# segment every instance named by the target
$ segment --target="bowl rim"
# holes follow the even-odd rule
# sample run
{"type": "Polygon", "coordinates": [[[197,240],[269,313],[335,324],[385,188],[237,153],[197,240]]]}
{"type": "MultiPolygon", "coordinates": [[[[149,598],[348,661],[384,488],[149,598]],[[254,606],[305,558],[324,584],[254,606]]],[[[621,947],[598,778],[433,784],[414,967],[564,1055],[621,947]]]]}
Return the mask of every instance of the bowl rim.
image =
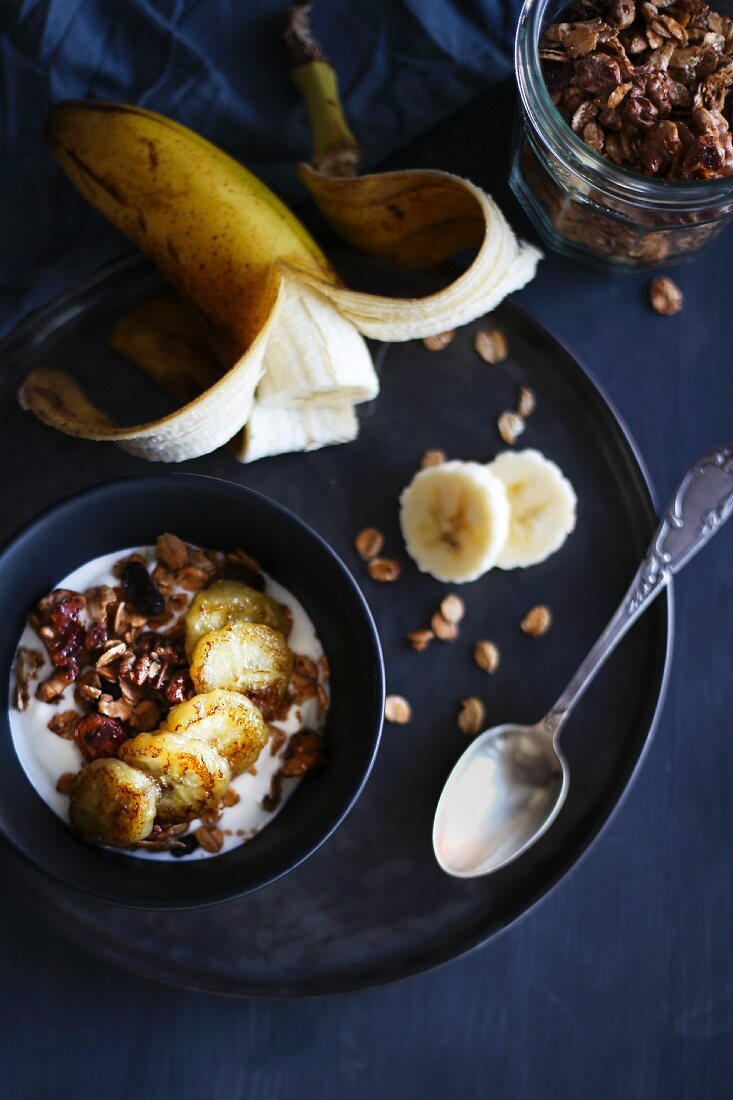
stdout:
{"type": "MultiPolygon", "coordinates": [[[[361,795],[374,767],[383,734],[386,688],[386,677],[380,637],[366,598],[348,567],[326,540],[295,512],[263,493],[225,478],[182,471],[166,471],[111,479],[88,486],[50,504],[25,523],[0,546],[0,576],[8,557],[44,523],[63,514],[72,505],[88,505],[107,491],[137,486],[149,488],[152,482],[180,485],[185,480],[195,481],[204,488],[208,485],[254,500],[300,528],[349,587],[362,616],[371,645],[370,674],[375,677],[376,699],[371,748],[357,784],[319,838],[273,873],[260,873],[252,884],[241,890],[214,890],[203,899],[190,900],[175,896],[152,901],[132,898],[80,885],[47,865],[36,861],[6,830],[0,817],[0,837],[25,864],[38,874],[72,892],[124,908],[166,911],[204,908],[240,898],[270,885],[294,870],[321,848],[348,816],[361,795]]],[[[53,813],[28,777],[12,742],[10,750],[21,777],[31,786],[40,806],[53,813]]],[[[7,688],[4,704],[9,722],[13,661],[5,670],[0,656],[0,677],[7,688]]],[[[155,861],[137,860],[142,873],[152,872],[157,865],[155,861]]],[[[77,841],[67,822],[62,822],[70,838],[77,841]]],[[[17,650],[17,640],[13,648],[13,656],[17,650]]]]}

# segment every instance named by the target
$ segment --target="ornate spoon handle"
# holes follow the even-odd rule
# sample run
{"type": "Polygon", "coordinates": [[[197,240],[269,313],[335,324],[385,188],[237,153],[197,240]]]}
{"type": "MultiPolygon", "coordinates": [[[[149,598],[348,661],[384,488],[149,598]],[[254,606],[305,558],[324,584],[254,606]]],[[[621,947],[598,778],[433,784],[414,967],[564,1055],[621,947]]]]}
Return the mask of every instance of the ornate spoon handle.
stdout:
{"type": "Polygon", "coordinates": [[[698,458],[686,473],[665,513],[648,551],[618,609],[557,702],[542,723],[549,733],[556,737],[573,708],[615,647],[635,621],[669,582],[712,537],[733,511],[733,444],[708,451],[698,458]]]}

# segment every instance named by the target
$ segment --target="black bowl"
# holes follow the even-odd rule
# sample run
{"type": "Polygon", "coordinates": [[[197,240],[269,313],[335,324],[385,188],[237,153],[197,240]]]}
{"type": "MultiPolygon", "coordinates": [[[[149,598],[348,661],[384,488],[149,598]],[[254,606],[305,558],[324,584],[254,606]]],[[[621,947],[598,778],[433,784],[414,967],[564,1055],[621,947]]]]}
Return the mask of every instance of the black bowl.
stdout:
{"type": "Polygon", "coordinates": [[[191,908],[235,898],[269,884],[292,869],[319,848],[349,812],[364,786],[377,752],[383,719],[384,673],[380,644],[369,609],[348,570],[323,540],[295,515],[257,492],[213,478],[183,474],[165,474],[116,481],[82,492],[49,509],[18,534],[0,554],[0,605],[4,611],[0,663],[2,681],[9,685],[15,648],[28,613],[34,603],[74,569],[95,557],[134,545],[151,544],[161,531],[172,531],[190,542],[222,551],[241,547],[254,555],[270,575],[293,593],[311,616],[330,663],[332,695],[325,732],[327,747],[325,767],[305,777],[277,816],[251,841],[212,859],[151,862],[82,843],[36,793],[19,762],[11,738],[7,709],[2,711],[0,745],[0,830],[24,859],[46,875],[75,890],[115,904],[147,908],[191,908]]]}

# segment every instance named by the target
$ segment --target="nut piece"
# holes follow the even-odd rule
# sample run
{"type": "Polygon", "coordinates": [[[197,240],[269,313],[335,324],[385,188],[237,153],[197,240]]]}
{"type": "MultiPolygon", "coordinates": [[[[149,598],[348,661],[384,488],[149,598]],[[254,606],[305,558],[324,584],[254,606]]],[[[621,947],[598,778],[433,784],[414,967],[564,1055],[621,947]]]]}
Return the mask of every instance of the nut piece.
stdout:
{"type": "Polygon", "coordinates": [[[682,309],[683,301],[683,295],[676,283],[668,277],[656,277],[649,283],[649,299],[652,307],[658,314],[666,316],[674,315],[682,309]]]}
{"type": "Polygon", "coordinates": [[[513,411],[506,411],[499,416],[497,423],[497,429],[503,441],[509,445],[513,445],[516,441],[517,437],[523,433],[526,425],[524,419],[517,413],[513,411]]]}
{"type": "Polygon", "coordinates": [[[379,555],[384,545],[384,536],[379,530],[373,527],[366,527],[360,531],[355,540],[355,546],[359,554],[366,562],[371,560],[379,555]]]}
{"type": "Polygon", "coordinates": [[[161,565],[174,572],[188,564],[189,556],[188,549],[183,541],[175,535],[170,533],[164,533],[157,538],[156,545],[157,557],[161,565]]]}
{"type": "Polygon", "coordinates": [[[552,616],[549,608],[545,605],[538,605],[529,610],[521,621],[520,626],[524,633],[531,637],[538,637],[543,635],[549,630],[552,620],[552,616]]]}
{"type": "Polygon", "coordinates": [[[478,641],[474,647],[474,658],[477,665],[486,672],[491,673],[495,672],[498,667],[500,660],[500,653],[498,648],[492,641],[478,641]]]}
{"type": "Polygon", "coordinates": [[[467,736],[471,737],[475,736],[483,729],[485,720],[485,707],[482,701],[476,697],[470,697],[462,701],[461,708],[457,718],[457,723],[460,730],[467,736]]]}
{"type": "Polygon", "coordinates": [[[223,846],[224,840],[224,836],[220,828],[214,825],[203,825],[194,831],[194,835],[203,849],[208,852],[213,853],[219,852],[223,846]]]}
{"type": "Polygon", "coordinates": [[[456,624],[460,622],[463,618],[465,613],[465,606],[463,600],[458,596],[454,594],[449,594],[441,600],[440,609],[440,613],[443,619],[449,623],[456,624]]]}
{"type": "Polygon", "coordinates": [[[458,636],[458,627],[455,623],[447,621],[440,612],[436,612],[433,616],[431,622],[431,627],[434,634],[439,640],[446,642],[453,642],[458,636]]]}
{"type": "Polygon", "coordinates": [[[523,384],[519,389],[517,405],[517,413],[521,418],[525,418],[531,415],[534,411],[536,407],[536,399],[533,389],[523,384]]]}
{"type": "Polygon", "coordinates": [[[408,633],[406,637],[415,651],[420,652],[426,649],[435,636],[434,632],[429,629],[424,629],[408,633]]]}
{"type": "Polygon", "coordinates": [[[426,349],[430,351],[441,351],[451,343],[455,335],[455,329],[428,337],[423,339],[423,344],[426,349]]]}
{"type": "Polygon", "coordinates": [[[484,361],[491,364],[496,364],[505,360],[508,354],[508,348],[505,336],[498,329],[486,330],[482,329],[476,335],[474,341],[475,350],[484,361]]]}
{"type": "Polygon", "coordinates": [[[391,582],[397,580],[401,573],[401,565],[396,561],[392,559],[376,557],[369,562],[367,568],[370,575],[374,580],[382,582],[391,582]]]}
{"type": "Polygon", "coordinates": [[[404,697],[397,695],[391,695],[386,698],[385,707],[385,718],[389,723],[402,725],[407,723],[411,720],[412,714],[410,705],[404,697]]]}
{"type": "Polygon", "coordinates": [[[446,461],[446,455],[444,451],[435,449],[437,450],[429,450],[424,453],[421,460],[421,468],[423,469],[440,465],[446,461]]]}

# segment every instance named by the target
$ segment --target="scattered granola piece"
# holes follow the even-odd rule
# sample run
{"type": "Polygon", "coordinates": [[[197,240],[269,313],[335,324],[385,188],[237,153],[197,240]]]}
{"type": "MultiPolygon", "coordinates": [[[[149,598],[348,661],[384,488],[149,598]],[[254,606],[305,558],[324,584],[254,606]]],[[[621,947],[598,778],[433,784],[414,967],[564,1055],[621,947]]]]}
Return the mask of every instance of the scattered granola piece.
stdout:
{"type": "Polygon", "coordinates": [[[23,646],[19,646],[16,656],[14,667],[15,684],[14,689],[14,707],[19,711],[25,710],[30,703],[29,683],[36,678],[43,664],[43,654],[38,650],[23,646]]]}
{"type": "Polygon", "coordinates": [[[287,738],[285,733],[280,727],[270,724],[268,728],[270,735],[270,752],[271,756],[276,756],[284,744],[287,738]]]}
{"type": "Polygon", "coordinates": [[[157,538],[156,545],[156,551],[159,562],[166,568],[175,572],[188,564],[189,558],[189,552],[185,543],[175,535],[170,533],[164,533],[157,538]]]}
{"type": "Polygon", "coordinates": [[[423,344],[426,349],[430,351],[441,351],[453,341],[455,334],[455,330],[451,330],[442,333],[427,337],[423,339],[423,344]]]}
{"type": "Polygon", "coordinates": [[[474,341],[475,350],[484,361],[491,364],[496,364],[505,360],[508,354],[508,347],[505,335],[496,329],[488,330],[482,329],[476,335],[474,341]]]}
{"type": "Polygon", "coordinates": [[[408,633],[406,637],[415,651],[420,652],[424,651],[430,643],[435,637],[434,631],[427,629],[423,629],[408,633]]]}
{"type": "Polygon", "coordinates": [[[282,778],[279,772],[271,776],[270,786],[268,792],[263,798],[261,803],[262,807],[266,812],[271,813],[277,808],[282,798],[282,778]]]}
{"type": "Polygon", "coordinates": [[[223,807],[227,808],[237,804],[240,800],[240,796],[236,790],[232,787],[229,787],[222,797],[221,803],[223,807]]]}
{"type": "Polygon", "coordinates": [[[194,835],[203,849],[211,853],[216,853],[220,851],[223,846],[224,838],[222,831],[216,826],[209,826],[203,825],[194,831],[194,835]]]}
{"type": "Polygon", "coordinates": [[[362,559],[368,562],[377,557],[382,551],[384,544],[384,537],[381,531],[373,527],[366,527],[360,531],[355,540],[355,546],[362,559]]]}
{"type": "Polygon", "coordinates": [[[498,667],[500,660],[500,653],[498,647],[492,641],[478,641],[474,647],[474,658],[476,663],[480,668],[489,673],[495,672],[498,667]]]}
{"type": "Polygon", "coordinates": [[[421,461],[421,468],[423,469],[440,465],[446,461],[446,455],[444,451],[437,449],[424,451],[421,461]]]}
{"type": "Polygon", "coordinates": [[[470,737],[476,736],[484,727],[486,710],[483,702],[476,697],[470,697],[462,701],[461,708],[457,718],[457,724],[462,733],[470,737]]]}
{"type": "Polygon", "coordinates": [[[368,564],[367,568],[370,575],[374,580],[382,582],[392,582],[397,580],[401,573],[401,566],[395,559],[381,558],[378,557],[371,560],[368,564]]]}
{"type": "Polygon", "coordinates": [[[60,794],[69,795],[76,779],[78,773],[66,772],[58,778],[56,785],[56,789],[60,794]]]}
{"type": "Polygon", "coordinates": [[[411,720],[412,714],[410,705],[404,697],[397,695],[390,695],[386,697],[385,708],[385,718],[389,723],[401,725],[406,724],[411,720]]]}
{"type": "Polygon", "coordinates": [[[517,414],[523,419],[529,417],[534,411],[536,407],[536,399],[534,391],[526,385],[522,385],[519,389],[517,405],[517,414]]]}
{"type": "Polygon", "coordinates": [[[458,596],[451,593],[444,597],[440,605],[440,613],[445,621],[454,624],[459,623],[463,618],[465,614],[465,606],[463,600],[458,596]]]}
{"type": "Polygon", "coordinates": [[[75,728],[80,716],[77,711],[71,709],[59,712],[52,717],[47,724],[49,729],[60,737],[65,740],[74,740],[75,728]]]}
{"type": "Polygon", "coordinates": [[[497,426],[498,431],[503,441],[509,445],[513,445],[518,437],[524,432],[526,426],[523,418],[517,412],[511,411],[506,411],[498,417],[497,426]]]}
{"type": "Polygon", "coordinates": [[[537,605],[529,610],[521,621],[520,626],[524,633],[531,637],[538,637],[543,635],[549,630],[552,620],[552,616],[549,608],[545,605],[537,605]]]}
{"type": "Polygon", "coordinates": [[[649,299],[652,307],[659,315],[671,316],[679,312],[683,305],[683,295],[676,283],[667,276],[653,278],[649,285],[649,299]]]}
{"type": "Polygon", "coordinates": [[[431,622],[431,627],[434,634],[440,641],[447,642],[453,642],[458,636],[459,632],[457,624],[449,621],[444,618],[442,614],[438,610],[433,616],[431,622]]]}

